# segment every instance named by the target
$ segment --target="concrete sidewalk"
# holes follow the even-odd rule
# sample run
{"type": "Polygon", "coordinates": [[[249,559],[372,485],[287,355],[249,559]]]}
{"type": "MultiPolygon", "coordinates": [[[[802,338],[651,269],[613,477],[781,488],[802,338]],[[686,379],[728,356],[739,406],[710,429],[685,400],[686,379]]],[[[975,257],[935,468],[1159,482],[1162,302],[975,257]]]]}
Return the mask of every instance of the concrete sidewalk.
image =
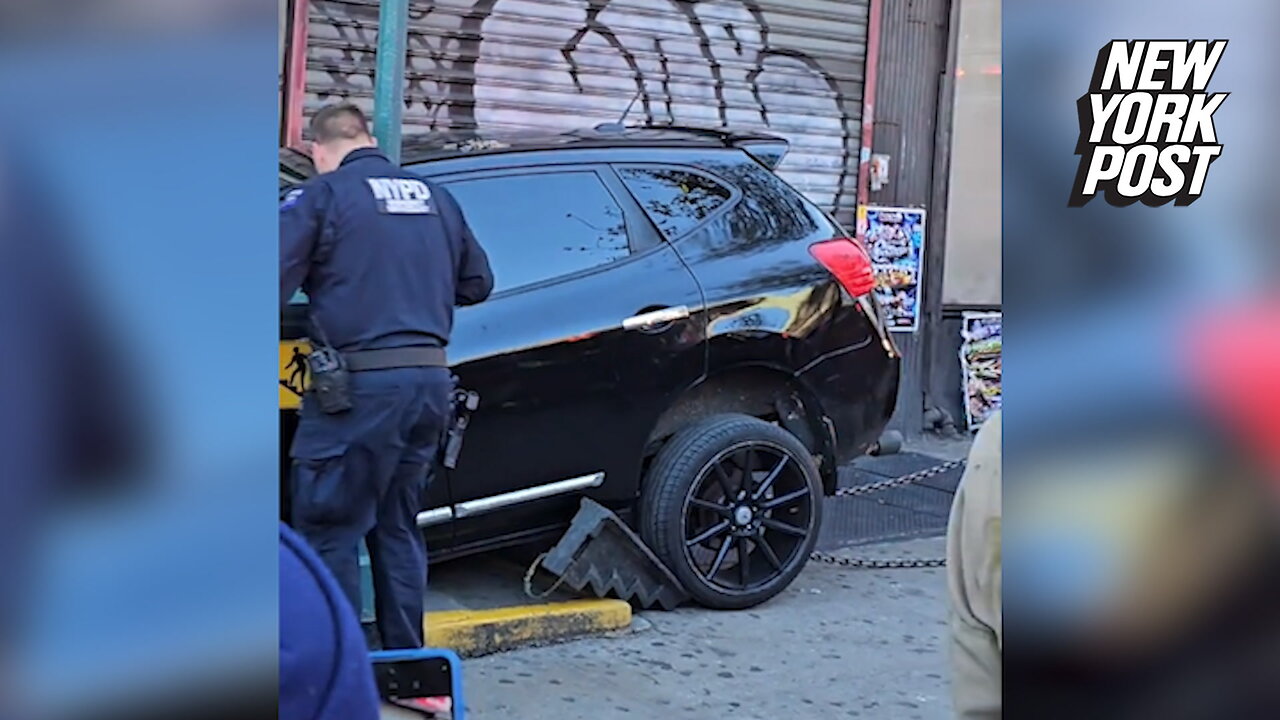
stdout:
{"type": "MultiPolygon", "coordinates": [[[[523,720],[593,720],[624,719],[705,720],[719,717],[812,720],[852,717],[891,720],[940,720],[951,716],[946,655],[946,583],[943,569],[855,570],[810,563],[792,587],[769,603],[751,610],[732,613],[689,608],[669,613],[640,613],[633,632],[505,653],[466,661],[467,707],[479,718],[519,717],[523,720]]],[[[864,557],[941,556],[945,544],[942,537],[839,551],[864,557]]]]}
{"type": "MultiPolygon", "coordinates": [[[[631,607],[622,601],[586,599],[566,591],[556,592],[541,600],[533,600],[524,593],[524,573],[540,548],[524,548],[478,556],[432,568],[430,573],[426,625],[428,645],[451,648],[466,656],[475,656],[591,634],[614,632],[631,626],[631,607]]],[[[945,530],[950,504],[961,472],[957,468],[908,487],[893,488],[865,496],[825,500],[823,529],[816,548],[827,552],[875,543],[941,535],[945,530]]],[[[935,442],[916,451],[910,444],[902,453],[884,457],[862,457],[841,471],[840,485],[851,486],[875,482],[936,466],[944,458],[964,457],[970,438],[935,442]]],[[[551,580],[540,572],[536,584],[539,590],[551,580]]]]}
{"type": "Polygon", "coordinates": [[[524,579],[528,552],[508,551],[503,553],[490,553],[432,568],[429,577],[424,626],[428,646],[450,648],[465,657],[482,655],[530,645],[626,629],[632,624],[632,607],[621,600],[588,598],[558,590],[541,599],[532,599],[524,593],[524,579]]]}

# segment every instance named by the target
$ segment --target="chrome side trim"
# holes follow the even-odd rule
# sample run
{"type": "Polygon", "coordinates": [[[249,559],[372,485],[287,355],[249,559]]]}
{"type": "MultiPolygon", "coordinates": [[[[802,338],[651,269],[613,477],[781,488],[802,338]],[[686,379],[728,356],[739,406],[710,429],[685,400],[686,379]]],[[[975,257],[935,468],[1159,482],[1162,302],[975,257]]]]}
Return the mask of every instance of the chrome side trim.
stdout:
{"type": "Polygon", "coordinates": [[[459,519],[495,511],[507,507],[602,485],[605,478],[605,473],[599,472],[593,474],[564,480],[489,497],[469,501],[455,505],[454,516],[459,519]]]}
{"type": "Polygon", "coordinates": [[[453,507],[440,507],[419,512],[416,517],[416,524],[420,529],[454,520],[489,513],[506,507],[603,485],[606,473],[598,472],[593,474],[564,480],[502,494],[461,503],[453,507]]]}
{"type": "Polygon", "coordinates": [[[453,519],[454,513],[452,507],[441,507],[419,512],[416,516],[416,523],[419,528],[423,528],[448,522],[453,519]]]}

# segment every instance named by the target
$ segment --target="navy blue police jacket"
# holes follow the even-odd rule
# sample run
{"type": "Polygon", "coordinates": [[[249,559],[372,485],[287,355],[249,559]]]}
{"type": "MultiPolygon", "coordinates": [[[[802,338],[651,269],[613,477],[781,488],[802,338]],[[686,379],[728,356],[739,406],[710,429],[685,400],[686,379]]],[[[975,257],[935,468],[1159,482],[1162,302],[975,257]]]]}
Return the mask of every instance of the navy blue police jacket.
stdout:
{"type": "Polygon", "coordinates": [[[444,189],[392,163],[376,148],[362,148],[349,153],[335,171],[317,176],[287,194],[280,206],[280,295],[283,308],[300,286],[309,298],[312,324],[322,333],[316,336],[342,351],[425,345],[446,346],[450,336],[455,308],[484,301],[494,287],[487,256],[471,232],[455,199],[444,189]]]}

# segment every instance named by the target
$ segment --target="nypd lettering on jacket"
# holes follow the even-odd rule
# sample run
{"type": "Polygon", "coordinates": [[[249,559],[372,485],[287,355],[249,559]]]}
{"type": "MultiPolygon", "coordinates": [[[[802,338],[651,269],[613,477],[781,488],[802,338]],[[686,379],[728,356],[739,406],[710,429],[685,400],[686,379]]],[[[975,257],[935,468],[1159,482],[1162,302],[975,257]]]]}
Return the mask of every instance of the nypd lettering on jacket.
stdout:
{"type": "Polygon", "coordinates": [[[365,178],[377,203],[380,212],[390,214],[429,214],[434,212],[430,202],[431,194],[427,185],[422,180],[399,178],[365,178]]]}

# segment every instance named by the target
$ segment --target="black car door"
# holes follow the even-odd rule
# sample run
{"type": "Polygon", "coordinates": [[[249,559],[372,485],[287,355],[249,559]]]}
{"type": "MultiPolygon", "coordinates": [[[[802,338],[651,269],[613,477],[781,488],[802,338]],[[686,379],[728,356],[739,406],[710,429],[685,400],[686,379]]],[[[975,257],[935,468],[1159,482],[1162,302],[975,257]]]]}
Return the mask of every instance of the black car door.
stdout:
{"type": "Polygon", "coordinates": [[[700,288],[677,254],[658,236],[610,168],[593,164],[479,171],[431,177],[457,198],[477,239],[489,255],[497,283],[492,297],[480,305],[459,309],[449,349],[450,360],[463,385],[481,394],[452,483],[455,539],[459,550],[480,542],[529,534],[570,517],[582,492],[607,503],[621,504],[635,498],[643,446],[663,403],[698,380],[705,370],[705,317],[700,288]]]}

